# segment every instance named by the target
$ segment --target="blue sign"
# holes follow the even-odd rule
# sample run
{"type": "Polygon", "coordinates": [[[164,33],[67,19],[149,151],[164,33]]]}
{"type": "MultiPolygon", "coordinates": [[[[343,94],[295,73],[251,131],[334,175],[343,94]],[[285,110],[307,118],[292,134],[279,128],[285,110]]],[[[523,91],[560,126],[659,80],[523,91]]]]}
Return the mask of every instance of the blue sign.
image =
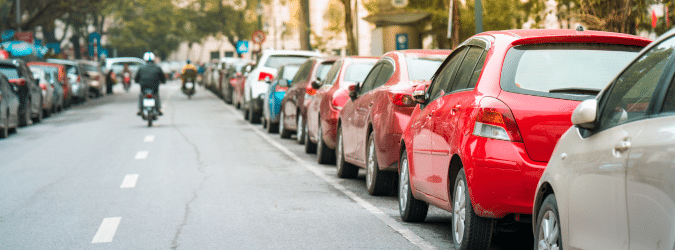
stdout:
{"type": "Polygon", "coordinates": [[[3,40],[9,40],[13,38],[15,33],[15,31],[13,30],[7,30],[3,32],[2,31],[2,35],[1,33],[0,36],[2,39],[3,40]]]}
{"type": "Polygon", "coordinates": [[[396,49],[399,50],[404,50],[409,48],[408,45],[408,35],[407,33],[403,33],[401,34],[397,34],[396,37],[396,49]]]}
{"type": "Polygon", "coordinates": [[[47,43],[45,47],[49,49],[51,49],[57,54],[61,53],[60,46],[60,44],[58,43],[47,43]]]}
{"type": "Polygon", "coordinates": [[[89,34],[88,38],[89,42],[89,48],[88,46],[89,56],[92,57],[96,57],[100,56],[100,52],[102,49],[100,41],[101,37],[100,33],[95,32],[90,34],[89,34]]]}
{"type": "Polygon", "coordinates": [[[249,50],[249,41],[238,41],[236,46],[236,50],[238,54],[247,53],[249,50]]]}
{"type": "Polygon", "coordinates": [[[43,40],[41,39],[35,39],[34,42],[35,45],[40,45],[41,47],[43,40]]]}
{"type": "Polygon", "coordinates": [[[109,51],[106,49],[101,49],[100,51],[100,55],[106,55],[104,56],[109,57],[109,51]]]}

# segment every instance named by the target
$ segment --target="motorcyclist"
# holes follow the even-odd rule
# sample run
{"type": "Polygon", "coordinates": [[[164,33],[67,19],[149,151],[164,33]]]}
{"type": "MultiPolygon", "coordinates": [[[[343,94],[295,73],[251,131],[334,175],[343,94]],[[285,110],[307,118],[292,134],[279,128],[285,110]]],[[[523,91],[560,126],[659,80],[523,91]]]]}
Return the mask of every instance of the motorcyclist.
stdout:
{"type": "Polygon", "coordinates": [[[185,91],[185,87],[186,79],[190,78],[194,81],[196,78],[197,73],[197,69],[195,65],[191,64],[191,60],[187,60],[187,64],[183,67],[181,75],[182,81],[182,85],[181,89],[185,91]]]}
{"type": "Polygon", "coordinates": [[[139,98],[139,110],[138,115],[142,115],[142,102],[145,95],[144,90],[148,89],[152,89],[154,98],[155,96],[157,110],[159,115],[163,115],[161,110],[161,106],[159,92],[159,83],[166,83],[166,78],[160,67],[154,63],[155,55],[151,52],[146,52],[142,58],[148,63],[140,67],[137,72],[134,80],[141,85],[141,92],[139,98]]]}

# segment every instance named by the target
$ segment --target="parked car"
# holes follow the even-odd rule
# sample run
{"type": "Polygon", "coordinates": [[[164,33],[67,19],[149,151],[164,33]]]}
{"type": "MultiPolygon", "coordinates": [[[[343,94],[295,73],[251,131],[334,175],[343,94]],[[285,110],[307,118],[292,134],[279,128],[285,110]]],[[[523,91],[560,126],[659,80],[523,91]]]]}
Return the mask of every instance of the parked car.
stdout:
{"type": "Polygon", "coordinates": [[[18,126],[20,126],[19,115],[19,109],[20,103],[19,98],[13,90],[12,91],[13,86],[9,82],[7,78],[4,74],[0,74],[0,138],[6,138],[11,133],[15,133],[18,126]]]}
{"type": "Polygon", "coordinates": [[[147,64],[143,59],[135,57],[115,57],[113,58],[108,58],[105,60],[104,71],[105,72],[112,70],[118,78],[121,78],[116,82],[121,82],[122,73],[125,64],[127,64],[132,73],[132,79],[134,78],[135,74],[140,66],[147,64]]]}
{"type": "Polygon", "coordinates": [[[54,86],[49,83],[48,77],[46,73],[43,69],[37,68],[33,68],[29,70],[31,70],[33,77],[36,81],[41,89],[42,97],[43,101],[42,106],[43,117],[50,117],[52,109],[54,105],[54,86]]]}
{"type": "Polygon", "coordinates": [[[47,59],[47,62],[66,66],[66,72],[69,86],[72,94],[73,100],[79,102],[83,102],[87,100],[89,92],[88,90],[89,88],[83,75],[85,71],[84,70],[81,65],[74,61],[61,59],[47,59]]]}
{"type": "Polygon", "coordinates": [[[246,67],[251,64],[248,59],[234,58],[222,58],[221,61],[224,68],[223,70],[222,83],[222,96],[224,101],[229,104],[234,104],[234,97],[236,81],[232,79],[241,77],[245,72],[246,67]],[[234,59],[232,60],[226,60],[228,59],[234,59]]]}
{"type": "Polygon", "coordinates": [[[533,221],[535,243],[541,249],[630,249],[672,249],[675,244],[675,200],[675,152],[675,82],[672,81],[675,55],[675,31],[669,31],[649,46],[620,73],[595,99],[586,100],[577,106],[571,117],[572,126],[562,135],[538,184],[534,198],[533,221]]]}
{"type": "Polygon", "coordinates": [[[31,68],[36,67],[44,69],[48,71],[53,70],[57,72],[57,77],[56,81],[61,87],[63,96],[62,99],[62,104],[61,108],[65,108],[69,106],[72,98],[72,94],[70,89],[70,85],[68,82],[68,78],[66,72],[66,67],[63,65],[53,63],[37,62],[28,62],[27,65],[31,68]]]}
{"type": "Polygon", "coordinates": [[[286,64],[302,63],[311,57],[317,57],[322,55],[318,52],[306,51],[276,50],[265,50],[257,64],[256,68],[250,73],[246,79],[244,86],[244,102],[245,118],[252,123],[260,123],[265,91],[266,93],[268,86],[265,79],[273,80],[277,72],[276,71],[279,66],[286,64]]]}
{"type": "Polygon", "coordinates": [[[286,91],[289,87],[292,80],[300,68],[300,64],[287,64],[280,67],[277,72],[277,76],[274,80],[270,82],[268,90],[265,95],[262,123],[264,128],[266,128],[268,133],[276,133],[279,129],[279,115],[281,106],[281,102],[285,95],[286,91]]]}
{"type": "Polygon", "coordinates": [[[510,30],[481,33],[469,38],[450,54],[435,74],[428,90],[414,92],[413,97],[420,103],[414,110],[403,137],[399,168],[399,212],[403,221],[424,221],[429,203],[453,213],[453,241],[455,248],[486,249],[489,245],[496,224],[500,229],[517,227],[523,222],[529,222],[537,183],[544,170],[558,139],[571,126],[570,117],[575,107],[583,100],[592,98],[649,43],[649,39],[624,34],[593,31],[555,30],[510,30]]]}
{"type": "Polygon", "coordinates": [[[19,122],[20,126],[26,126],[30,124],[31,120],[35,123],[41,122],[43,115],[42,109],[43,101],[41,90],[25,62],[20,59],[12,59],[8,60],[0,60],[0,73],[4,74],[8,79],[13,89],[19,98],[20,103],[19,110],[19,122]]]}
{"type": "Polygon", "coordinates": [[[284,130],[280,132],[281,138],[290,138],[290,132],[295,131],[297,142],[303,145],[305,141],[306,123],[306,108],[316,91],[311,85],[312,82],[319,82],[323,79],[325,79],[328,72],[338,58],[329,58],[313,57],[302,64],[301,67],[290,84],[290,88],[286,92],[286,94],[281,103],[280,121],[284,130]]]}
{"type": "Polygon", "coordinates": [[[317,152],[317,159],[320,164],[325,164],[332,163],[335,159],[335,150],[337,131],[337,123],[340,112],[349,99],[348,91],[348,87],[363,82],[366,77],[379,58],[373,57],[361,57],[353,56],[340,59],[335,62],[324,79],[321,80],[320,84],[314,83],[310,86],[316,90],[316,94],[311,100],[307,110],[307,128],[305,147],[307,152],[317,152]]]}
{"type": "Polygon", "coordinates": [[[385,195],[392,194],[396,189],[396,183],[401,135],[405,129],[415,105],[412,96],[413,89],[431,78],[443,61],[451,51],[447,50],[408,50],[390,52],[382,56],[361,84],[353,86],[349,93],[351,101],[347,102],[340,113],[337,128],[337,175],[341,178],[353,178],[357,176],[359,168],[366,168],[366,186],[369,193],[373,195],[385,195]]]}
{"type": "Polygon", "coordinates": [[[89,87],[89,91],[91,95],[95,97],[99,97],[105,95],[106,91],[106,73],[104,73],[102,67],[100,67],[99,63],[95,61],[82,60],[78,62],[81,64],[84,71],[83,75],[86,80],[87,84],[89,87]]]}
{"type": "Polygon", "coordinates": [[[47,82],[54,88],[53,97],[53,104],[50,113],[55,113],[63,110],[64,104],[64,90],[61,84],[58,79],[58,72],[56,68],[44,68],[45,74],[47,77],[47,82]]]}
{"type": "Polygon", "coordinates": [[[235,75],[237,76],[230,79],[230,83],[233,87],[233,102],[234,106],[238,109],[244,109],[244,100],[245,84],[246,80],[252,69],[252,65],[249,64],[244,67],[242,74],[235,75]]]}

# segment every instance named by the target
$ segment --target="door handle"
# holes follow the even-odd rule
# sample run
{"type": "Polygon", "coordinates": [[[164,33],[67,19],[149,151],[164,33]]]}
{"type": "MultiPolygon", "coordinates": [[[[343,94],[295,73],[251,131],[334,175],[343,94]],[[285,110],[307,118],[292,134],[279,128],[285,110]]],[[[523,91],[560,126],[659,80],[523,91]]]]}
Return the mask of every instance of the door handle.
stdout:
{"type": "Polygon", "coordinates": [[[453,115],[455,115],[457,112],[461,107],[461,105],[458,105],[456,106],[452,108],[451,107],[450,113],[453,115]]]}
{"type": "Polygon", "coordinates": [[[630,149],[631,145],[630,138],[626,138],[621,141],[617,143],[614,147],[614,152],[613,152],[615,156],[619,157],[619,154],[624,153],[630,149]]]}

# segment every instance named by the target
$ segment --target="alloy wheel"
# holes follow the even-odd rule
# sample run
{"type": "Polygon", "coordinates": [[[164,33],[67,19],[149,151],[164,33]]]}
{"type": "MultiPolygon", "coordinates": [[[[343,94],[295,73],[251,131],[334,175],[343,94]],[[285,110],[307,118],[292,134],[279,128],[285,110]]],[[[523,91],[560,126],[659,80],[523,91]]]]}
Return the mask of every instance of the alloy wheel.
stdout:
{"type": "Polygon", "coordinates": [[[369,140],[367,160],[367,168],[366,185],[368,190],[370,190],[375,181],[375,173],[376,163],[375,148],[373,140],[371,135],[371,139],[369,140]]]}
{"type": "Polygon", "coordinates": [[[539,250],[559,250],[560,246],[558,245],[558,241],[560,237],[560,227],[557,218],[556,214],[552,211],[547,211],[544,215],[539,225],[539,234],[537,246],[539,250]]]}
{"type": "Polygon", "coordinates": [[[453,234],[456,244],[461,245],[464,234],[465,224],[466,207],[465,190],[464,180],[459,180],[455,188],[455,192],[453,206],[453,234]]]}
{"type": "Polygon", "coordinates": [[[298,114],[297,124],[296,129],[296,133],[297,141],[301,144],[303,144],[304,140],[304,129],[303,118],[302,116],[298,114]]]}
{"type": "Polygon", "coordinates": [[[408,162],[407,158],[404,158],[401,162],[401,169],[399,181],[399,200],[400,210],[404,212],[407,208],[406,206],[408,202],[409,196],[408,198],[408,193],[410,192],[408,169],[408,162]]]}

